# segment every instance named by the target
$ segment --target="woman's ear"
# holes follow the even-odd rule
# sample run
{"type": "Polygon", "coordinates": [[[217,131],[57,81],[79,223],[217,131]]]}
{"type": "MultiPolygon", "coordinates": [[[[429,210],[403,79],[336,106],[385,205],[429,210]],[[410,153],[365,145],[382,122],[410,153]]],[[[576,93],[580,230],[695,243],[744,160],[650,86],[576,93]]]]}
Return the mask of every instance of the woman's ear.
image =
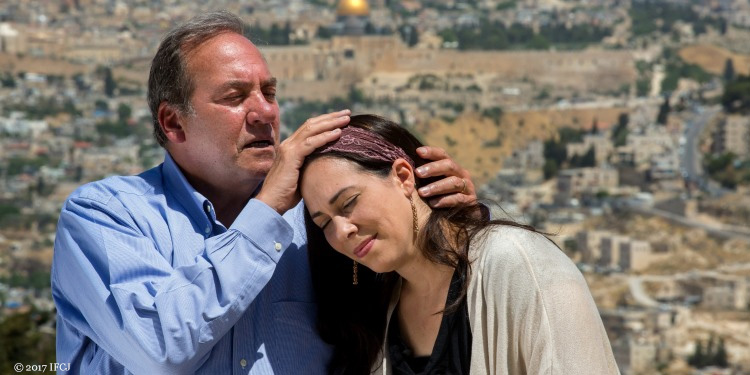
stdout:
{"type": "Polygon", "coordinates": [[[176,143],[181,143],[185,141],[185,132],[181,124],[181,117],[179,112],[171,105],[165,102],[162,102],[159,107],[157,117],[160,126],[167,139],[171,142],[176,143]]]}
{"type": "Polygon", "coordinates": [[[405,159],[399,158],[394,161],[392,167],[392,174],[394,181],[403,191],[406,197],[411,197],[416,187],[414,172],[413,168],[405,159]]]}

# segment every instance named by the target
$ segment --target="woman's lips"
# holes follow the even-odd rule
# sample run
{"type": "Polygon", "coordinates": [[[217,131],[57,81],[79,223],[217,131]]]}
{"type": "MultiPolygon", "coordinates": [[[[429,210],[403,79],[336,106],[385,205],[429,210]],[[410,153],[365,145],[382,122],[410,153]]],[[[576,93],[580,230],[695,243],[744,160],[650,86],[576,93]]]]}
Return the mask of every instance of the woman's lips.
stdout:
{"type": "Polygon", "coordinates": [[[377,236],[378,235],[374,235],[364,240],[354,251],[354,255],[360,258],[364,257],[371,249],[377,236]]]}

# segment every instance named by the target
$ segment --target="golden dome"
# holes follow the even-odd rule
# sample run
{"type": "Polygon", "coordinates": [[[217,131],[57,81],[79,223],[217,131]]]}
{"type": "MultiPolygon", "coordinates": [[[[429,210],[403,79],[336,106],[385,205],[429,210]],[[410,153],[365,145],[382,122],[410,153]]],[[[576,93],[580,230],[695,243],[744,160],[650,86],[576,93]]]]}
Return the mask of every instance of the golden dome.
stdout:
{"type": "Polygon", "coordinates": [[[337,10],[337,16],[365,16],[369,15],[369,5],[366,0],[340,0],[337,10]]]}

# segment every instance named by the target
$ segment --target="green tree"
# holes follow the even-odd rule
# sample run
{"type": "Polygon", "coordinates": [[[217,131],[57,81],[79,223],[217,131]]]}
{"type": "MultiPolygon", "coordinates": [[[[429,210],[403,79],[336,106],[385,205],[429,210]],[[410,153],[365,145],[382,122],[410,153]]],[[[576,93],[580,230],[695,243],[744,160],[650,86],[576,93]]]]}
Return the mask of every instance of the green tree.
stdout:
{"type": "Polygon", "coordinates": [[[418,30],[414,27],[410,25],[404,25],[398,29],[400,35],[403,41],[409,46],[413,46],[417,44],[419,40],[419,34],[418,30]]]}
{"type": "Polygon", "coordinates": [[[559,170],[558,163],[553,159],[546,159],[543,168],[543,172],[545,180],[549,180],[551,178],[556,176],[559,170]]]}
{"type": "Polygon", "coordinates": [[[114,96],[117,85],[113,77],[111,69],[108,67],[103,67],[102,71],[104,83],[104,93],[110,98],[114,96]]]}
{"type": "Polygon", "coordinates": [[[703,346],[701,340],[696,340],[695,348],[694,352],[688,359],[688,365],[698,368],[703,367],[703,363],[705,362],[705,355],[703,351],[703,346]]]}
{"type": "Polygon", "coordinates": [[[703,364],[703,366],[709,366],[713,364],[714,355],[715,339],[713,335],[711,335],[708,341],[705,352],[705,360],[703,364]]]}
{"type": "Polygon", "coordinates": [[[74,82],[78,91],[88,91],[89,88],[87,84],[83,74],[81,73],[77,73],[72,77],[74,82]]]}
{"type": "Polygon", "coordinates": [[[581,159],[581,166],[584,167],[592,167],[596,166],[596,159],[595,150],[593,146],[589,148],[589,149],[583,156],[581,159]]]}
{"type": "Polygon", "coordinates": [[[572,142],[575,143],[582,142],[585,132],[580,129],[576,129],[568,127],[561,127],[558,132],[560,142],[567,144],[572,142]]]}
{"type": "Polygon", "coordinates": [[[544,153],[545,159],[550,159],[556,161],[558,166],[562,164],[567,158],[567,150],[565,144],[562,142],[557,141],[553,139],[551,139],[544,142],[544,153]]]}
{"type": "Polygon", "coordinates": [[[564,245],[563,247],[566,251],[570,253],[574,253],[578,251],[579,249],[577,240],[573,238],[569,238],[564,241],[564,245]]]}
{"type": "Polygon", "coordinates": [[[329,39],[333,36],[333,32],[327,27],[322,25],[320,26],[319,26],[316,33],[316,37],[320,39],[329,39]]]}
{"type": "Polygon", "coordinates": [[[5,218],[8,217],[16,217],[20,214],[20,210],[17,206],[9,204],[0,204],[0,221],[5,218]]]}
{"type": "Polygon", "coordinates": [[[725,82],[730,82],[734,80],[735,78],[735,71],[732,58],[727,58],[725,64],[723,75],[725,82]]]}
{"type": "Polygon", "coordinates": [[[723,368],[727,368],[729,366],[727,353],[725,347],[724,338],[719,338],[717,349],[714,355],[713,361],[713,365],[723,368]]]}
{"type": "Polygon", "coordinates": [[[628,131],[629,115],[626,113],[621,113],[618,117],[617,124],[613,130],[611,136],[612,141],[615,147],[625,145],[627,141],[628,131]]]}
{"type": "Polygon", "coordinates": [[[659,109],[656,120],[657,123],[662,125],[666,125],[668,120],[669,113],[670,111],[669,96],[665,96],[662,104],[659,109]]]}
{"type": "Polygon", "coordinates": [[[54,335],[46,334],[39,331],[39,326],[48,323],[51,318],[50,314],[33,311],[14,314],[7,317],[0,323],[0,373],[5,374],[17,373],[13,368],[16,363],[29,364],[42,364],[55,362],[55,340],[54,335]]]}
{"type": "Polygon", "coordinates": [[[549,49],[549,48],[551,44],[549,40],[543,35],[539,34],[534,34],[530,41],[528,43],[529,48],[531,49],[540,50],[544,50],[549,49]]]}
{"type": "Polygon", "coordinates": [[[734,160],[736,156],[730,152],[717,155],[710,155],[707,159],[706,168],[708,173],[712,175],[716,174],[725,170],[729,167],[734,160]]]}
{"type": "Polygon", "coordinates": [[[498,106],[483,109],[481,113],[482,117],[490,118],[494,121],[496,125],[499,125],[503,114],[503,112],[502,108],[498,106]]]}
{"type": "Polygon", "coordinates": [[[724,92],[721,101],[726,111],[731,113],[740,112],[744,113],[750,111],[750,76],[746,76],[740,75],[733,81],[726,84],[724,92]]]}
{"type": "Polygon", "coordinates": [[[723,18],[720,18],[719,21],[718,27],[721,35],[725,35],[728,30],[728,25],[727,21],[723,18]]]}
{"type": "Polygon", "coordinates": [[[582,155],[573,155],[569,163],[570,167],[578,168],[587,167],[592,167],[596,165],[595,150],[593,146],[587,150],[587,152],[582,155]]]}
{"type": "Polygon", "coordinates": [[[14,88],[16,87],[16,83],[15,79],[11,73],[6,73],[1,77],[0,78],[0,85],[5,88],[14,88]]]}
{"type": "Polygon", "coordinates": [[[103,100],[96,100],[95,103],[95,108],[96,110],[105,111],[109,111],[109,106],[107,102],[103,100]]]}
{"type": "Polygon", "coordinates": [[[636,82],[636,92],[638,96],[644,96],[648,95],[651,89],[650,86],[651,82],[649,81],[651,80],[646,77],[642,78],[639,78],[636,82]]]}
{"type": "Polygon", "coordinates": [[[127,122],[130,118],[132,114],[132,110],[130,106],[124,103],[120,103],[117,110],[118,116],[118,120],[122,123],[127,123],[127,122]]]}

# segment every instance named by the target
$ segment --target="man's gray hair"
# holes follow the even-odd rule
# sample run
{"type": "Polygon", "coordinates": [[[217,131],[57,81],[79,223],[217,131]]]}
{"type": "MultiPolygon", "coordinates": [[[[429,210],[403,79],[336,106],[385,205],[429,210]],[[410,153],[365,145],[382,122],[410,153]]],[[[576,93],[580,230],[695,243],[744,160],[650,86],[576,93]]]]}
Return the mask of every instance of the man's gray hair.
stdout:
{"type": "Polygon", "coordinates": [[[229,32],[243,35],[243,22],[235,15],[227,11],[217,11],[197,16],[170,31],[164,38],[160,44],[151,65],[148,83],[147,100],[152,114],[154,137],[163,148],[168,141],[159,123],[158,118],[159,105],[164,101],[183,113],[189,113],[193,111],[189,101],[195,89],[193,78],[188,74],[186,56],[204,42],[218,35],[229,32]]]}

